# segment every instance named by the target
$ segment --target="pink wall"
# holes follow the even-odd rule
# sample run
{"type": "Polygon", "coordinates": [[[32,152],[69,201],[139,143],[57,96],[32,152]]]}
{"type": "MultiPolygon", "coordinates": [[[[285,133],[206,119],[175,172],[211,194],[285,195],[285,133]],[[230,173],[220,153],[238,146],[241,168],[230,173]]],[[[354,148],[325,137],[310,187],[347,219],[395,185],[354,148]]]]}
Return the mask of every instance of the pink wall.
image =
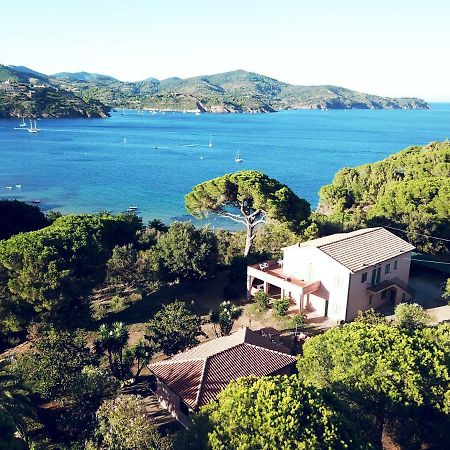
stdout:
{"type": "MultiPolygon", "coordinates": [[[[372,294],[372,305],[369,305],[369,296],[371,293],[366,290],[370,286],[372,269],[380,265],[371,266],[352,275],[350,280],[349,299],[346,321],[352,321],[357,315],[359,310],[363,311],[371,308],[375,309],[384,305],[390,301],[388,294],[385,299],[381,299],[381,293],[376,294],[372,294]],[[361,283],[361,277],[364,272],[367,272],[367,282],[361,283]]],[[[397,278],[408,284],[411,259],[411,251],[407,253],[386,261],[381,264],[381,273],[380,281],[397,278]],[[390,273],[385,274],[385,268],[386,264],[390,264],[390,273]],[[397,270],[394,269],[394,264],[397,259],[397,270]]]]}

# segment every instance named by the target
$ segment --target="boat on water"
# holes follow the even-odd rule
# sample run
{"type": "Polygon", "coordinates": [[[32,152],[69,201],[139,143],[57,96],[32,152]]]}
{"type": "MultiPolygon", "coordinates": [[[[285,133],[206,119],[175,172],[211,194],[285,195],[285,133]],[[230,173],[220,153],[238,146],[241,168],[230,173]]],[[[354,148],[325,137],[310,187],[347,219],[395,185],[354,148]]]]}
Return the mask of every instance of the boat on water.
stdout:
{"type": "Polygon", "coordinates": [[[21,184],[16,184],[15,187],[19,189],[23,187],[22,186],[21,184]]]}
{"type": "Polygon", "coordinates": [[[39,204],[42,202],[38,199],[36,199],[31,202],[34,204],[39,204]]]}
{"type": "Polygon", "coordinates": [[[203,160],[205,158],[202,156],[200,156],[200,160],[203,160]]]}
{"type": "Polygon", "coordinates": [[[128,211],[135,211],[139,208],[136,206],[129,206],[128,209],[128,211]]]}
{"type": "Polygon", "coordinates": [[[6,186],[5,188],[8,190],[12,190],[13,188],[13,186],[6,186]]]}
{"type": "Polygon", "coordinates": [[[243,160],[240,155],[240,150],[238,150],[235,157],[235,162],[238,163],[243,162],[243,160]]]}
{"type": "Polygon", "coordinates": [[[30,128],[27,128],[27,131],[31,133],[37,133],[40,131],[37,128],[36,121],[34,121],[30,119],[30,128]]]}
{"type": "Polygon", "coordinates": [[[212,135],[210,133],[210,137],[208,147],[211,148],[213,147],[212,139],[212,135]]]}
{"type": "Polygon", "coordinates": [[[22,117],[22,120],[20,124],[19,123],[19,127],[26,127],[27,125],[25,121],[24,117],[22,117]]]}

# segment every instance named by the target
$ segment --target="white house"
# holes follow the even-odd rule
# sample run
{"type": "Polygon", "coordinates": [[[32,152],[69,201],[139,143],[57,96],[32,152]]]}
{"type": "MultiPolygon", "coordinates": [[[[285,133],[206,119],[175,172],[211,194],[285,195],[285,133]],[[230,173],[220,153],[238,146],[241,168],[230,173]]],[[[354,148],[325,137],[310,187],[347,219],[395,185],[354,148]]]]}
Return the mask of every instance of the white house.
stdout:
{"type": "Polygon", "coordinates": [[[396,304],[411,299],[412,294],[408,287],[412,245],[382,227],[363,229],[348,233],[340,233],[283,248],[283,260],[269,261],[247,267],[247,290],[249,298],[258,289],[262,289],[266,292],[288,297],[298,305],[299,311],[314,311],[316,315],[322,315],[338,321],[352,321],[359,312],[372,308],[377,308],[389,302],[396,304]]]}

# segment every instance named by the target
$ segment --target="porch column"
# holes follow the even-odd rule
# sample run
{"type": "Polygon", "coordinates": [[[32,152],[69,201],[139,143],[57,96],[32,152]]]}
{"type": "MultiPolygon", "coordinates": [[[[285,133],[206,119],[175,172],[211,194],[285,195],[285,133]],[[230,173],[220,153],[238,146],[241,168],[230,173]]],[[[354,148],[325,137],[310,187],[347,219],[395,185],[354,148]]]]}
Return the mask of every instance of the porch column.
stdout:
{"type": "Polygon", "coordinates": [[[269,283],[266,281],[264,281],[263,284],[264,293],[267,294],[269,293],[269,283]]]}
{"type": "Polygon", "coordinates": [[[250,300],[251,296],[251,289],[254,278],[253,276],[249,275],[247,275],[247,300],[250,300]]]}
{"type": "Polygon", "coordinates": [[[304,295],[302,294],[300,294],[299,309],[299,313],[301,313],[303,308],[304,295]]]}

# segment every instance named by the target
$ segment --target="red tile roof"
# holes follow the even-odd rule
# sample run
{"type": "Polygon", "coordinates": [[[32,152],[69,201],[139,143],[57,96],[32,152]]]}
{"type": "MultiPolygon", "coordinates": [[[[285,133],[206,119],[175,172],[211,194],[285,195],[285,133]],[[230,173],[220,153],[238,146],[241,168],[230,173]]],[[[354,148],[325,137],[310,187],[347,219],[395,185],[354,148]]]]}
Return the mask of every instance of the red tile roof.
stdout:
{"type": "Polygon", "coordinates": [[[193,409],[206,404],[210,401],[233,380],[242,377],[252,375],[261,376],[273,374],[294,363],[296,359],[285,346],[272,342],[268,337],[263,336],[258,332],[246,328],[242,328],[231,335],[209,341],[175,356],[169,360],[152,364],[148,367],[154,374],[193,409]]]}

